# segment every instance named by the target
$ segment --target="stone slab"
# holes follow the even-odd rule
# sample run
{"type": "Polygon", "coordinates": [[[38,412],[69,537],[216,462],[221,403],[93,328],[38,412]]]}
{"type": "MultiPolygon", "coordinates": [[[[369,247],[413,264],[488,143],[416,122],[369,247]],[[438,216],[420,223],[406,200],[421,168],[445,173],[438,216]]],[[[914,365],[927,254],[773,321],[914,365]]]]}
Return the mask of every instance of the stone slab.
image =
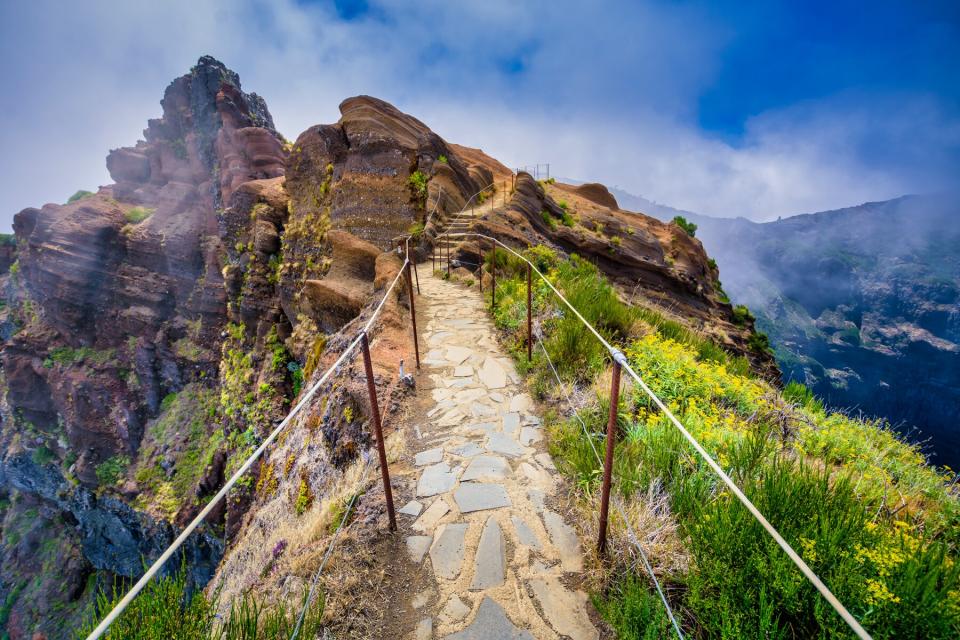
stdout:
{"type": "Polygon", "coordinates": [[[478,373],[481,383],[489,390],[500,389],[506,386],[507,379],[506,370],[494,359],[489,357],[485,359],[483,366],[478,373]]]}
{"type": "Polygon", "coordinates": [[[432,465],[441,462],[443,457],[443,448],[434,448],[415,454],[415,466],[421,466],[432,465]]]}
{"type": "Polygon", "coordinates": [[[474,560],[474,573],[470,586],[470,590],[482,590],[499,586],[504,582],[506,569],[504,543],[501,529],[495,518],[490,517],[484,526],[474,560]]]}
{"type": "Polygon", "coordinates": [[[410,559],[416,564],[420,563],[428,550],[432,541],[432,536],[410,536],[406,538],[406,546],[410,559]]]}
{"type": "Polygon", "coordinates": [[[469,442],[458,445],[447,450],[450,453],[457,456],[467,458],[475,456],[483,452],[485,450],[474,442],[469,442]]]}
{"type": "Polygon", "coordinates": [[[412,500],[399,510],[399,513],[416,517],[419,515],[423,508],[423,505],[420,501],[412,500]]]}
{"type": "Polygon", "coordinates": [[[578,538],[575,531],[570,525],[566,524],[560,515],[545,508],[542,515],[552,543],[557,549],[560,556],[561,564],[564,571],[582,571],[583,561],[578,538]]]}
{"type": "Polygon", "coordinates": [[[414,635],[415,640],[431,640],[433,637],[433,626],[431,618],[423,618],[418,623],[414,635]]]}
{"type": "Polygon", "coordinates": [[[512,437],[503,433],[490,433],[486,445],[486,449],[491,452],[498,453],[512,457],[519,457],[528,452],[527,448],[523,447],[512,437]]]}
{"type": "Polygon", "coordinates": [[[465,522],[445,525],[439,529],[434,542],[429,551],[434,572],[437,577],[451,580],[456,579],[461,570],[465,553],[465,536],[468,526],[465,522]]]}
{"type": "Polygon", "coordinates": [[[441,462],[425,468],[422,473],[419,480],[416,492],[417,497],[427,497],[446,492],[453,488],[456,481],[456,477],[446,462],[441,462]]]}
{"type": "Polygon", "coordinates": [[[504,479],[510,472],[510,468],[505,459],[498,456],[480,455],[472,458],[464,473],[461,477],[461,481],[480,480],[490,480],[494,481],[504,479]]]}
{"type": "Polygon", "coordinates": [[[587,596],[579,591],[575,593],[567,590],[554,575],[531,579],[529,583],[546,619],[556,632],[573,640],[599,640],[599,633],[590,622],[587,607],[587,596]]]}
{"type": "Polygon", "coordinates": [[[511,502],[503,486],[499,484],[492,484],[472,482],[464,482],[454,492],[454,499],[461,513],[469,513],[475,511],[511,506],[511,502]]]}
{"type": "Polygon", "coordinates": [[[515,529],[519,543],[538,550],[542,548],[540,542],[532,528],[520,516],[512,516],[511,519],[515,529]]]}
{"type": "Polygon", "coordinates": [[[540,430],[534,427],[523,427],[520,429],[519,440],[520,444],[524,446],[528,446],[533,443],[538,442],[542,439],[542,434],[540,430]]]}
{"type": "Polygon", "coordinates": [[[481,603],[473,622],[465,629],[456,633],[446,636],[446,640],[534,640],[533,636],[527,631],[516,627],[507,617],[503,608],[489,597],[485,597],[481,603]]]}
{"type": "Polygon", "coordinates": [[[436,527],[440,520],[450,511],[450,507],[443,498],[436,499],[412,526],[414,530],[422,532],[432,532],[436,527]]]}
{"type": "Polygon", "coordinates": [[[503,431],[506,433],[512,434],[516,432],[520,425],[520,414],[511,412],[504,414],[502,419],[503,425],[503,431]]]}

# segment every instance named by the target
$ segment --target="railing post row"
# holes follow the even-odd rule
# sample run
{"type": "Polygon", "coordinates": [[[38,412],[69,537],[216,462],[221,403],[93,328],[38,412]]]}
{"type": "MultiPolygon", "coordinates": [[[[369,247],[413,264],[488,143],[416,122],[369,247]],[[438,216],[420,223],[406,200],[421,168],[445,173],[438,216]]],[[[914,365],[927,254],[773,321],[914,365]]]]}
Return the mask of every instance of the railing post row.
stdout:
{"type": "Polygon", "coordinates": [[[408,261],[406,267],[406,277],[409,296],[410,311],[412,324],[413,339],[415,350],[416,368],[420,369],[420,360],[416,319],[415,300],[412,285],[412,279],[410,274],[412,262],[408,261]]]}
{"type": "Polygon", "coordinates": [[[384,440],[372,365],[369,349],[369,344],[366,332],[361,332],[361,344],[368,392],[371,405],[371,415],[375,433],[382,478],[384,486],[385,498],[391,531],[396,531],[397,527],[384,440]]]}
{"type": "Polygon", "coordinates": [[[603,555],[606,550],[606,543],[611,485],[619,399],[619,391],[622,365],[619,358],[614,353],[610,398],[610,404],[607,428],[605,457],[602,484],[598,547],[598,551],[603,555]]]}

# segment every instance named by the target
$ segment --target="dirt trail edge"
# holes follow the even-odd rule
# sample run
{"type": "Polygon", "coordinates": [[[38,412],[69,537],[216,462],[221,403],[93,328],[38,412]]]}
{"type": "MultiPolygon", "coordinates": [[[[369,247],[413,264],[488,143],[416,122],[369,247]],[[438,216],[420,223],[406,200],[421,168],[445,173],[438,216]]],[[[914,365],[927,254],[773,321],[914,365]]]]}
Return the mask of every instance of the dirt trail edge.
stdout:
{"type": "Polygon", "coordinates": [[[583,566],[581,544],[574,529],[551,506],[561,482],[544,444],[544,435],[531,398],[524,392],[513,363],[497,342],[493,326],[478,290],[429,276],[422,279],[418,310],[423,358],[416,403],[407,426],[409,459],[398,461],[396,473],[400,549],[389,573],[405,583],[394,587],[382,637],[449,640],[548,639],[598,640],[596,616],[586,594],[576,588],[583,566]]]}

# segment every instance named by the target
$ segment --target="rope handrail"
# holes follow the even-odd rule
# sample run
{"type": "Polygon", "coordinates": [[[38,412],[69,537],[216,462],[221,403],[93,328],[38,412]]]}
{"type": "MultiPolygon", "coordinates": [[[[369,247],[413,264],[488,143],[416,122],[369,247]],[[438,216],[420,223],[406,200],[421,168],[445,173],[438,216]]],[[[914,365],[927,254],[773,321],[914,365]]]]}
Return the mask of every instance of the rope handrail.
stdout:
{"type": "Polygon", "coordinates": [[[148,569],[135,584],[104,618],[96,628],[87,636],[85,640],[95,640],[99,639],[187,539],[205,519],[217,504],[261,456],[293,419],[310,401],[319,389],[339,368],[361,342],[372,326],[397,283],[403,274],[410,259],[406,259],[391,284],[386,290],[382,299],[363,328],[336,360],[322,375],[287,415],[229,479],[217,493],[148,569]]]}
{"type": "Polygon", "coordinates": [[[793,548],[769,522],[758,509],[720,466],[680,422],[630,365],[625,355],[606,340],[579,312],[530,260],[496,238],[483,234],[472,232],[444,232],[439,236],[458,237],[476,237],[486,239],[503,248],[527,264],[608,351],[613,359],[636,381],[641,388],[655,403],[735,496],[742,503],[797,567],[848,625],[855,634],[863,640],[872,640],[870,635],[793,548]]]}
{"type": "MultiPolygon", "coordinates": [[[[626,515],[621,502],[617,500],[615,504],[619,513],[627,528],[629,537],[639,554],[645,569],[653,582],[657,592],[664,606],[670,621],[679,639],[684,640],[684,636],[676,619],[670,605],[634,530],[632,524],[626,515]]],[[[603,463],[594,443],[592,434],[590,434],[585,422],[574,407],[572,399],[563,387],[562,381],[557,370],[552,361],[538,333],[537,341],[558,384],[567,401],[573,416],[577,419],[599,464],[602,468],[603,463]]]]}

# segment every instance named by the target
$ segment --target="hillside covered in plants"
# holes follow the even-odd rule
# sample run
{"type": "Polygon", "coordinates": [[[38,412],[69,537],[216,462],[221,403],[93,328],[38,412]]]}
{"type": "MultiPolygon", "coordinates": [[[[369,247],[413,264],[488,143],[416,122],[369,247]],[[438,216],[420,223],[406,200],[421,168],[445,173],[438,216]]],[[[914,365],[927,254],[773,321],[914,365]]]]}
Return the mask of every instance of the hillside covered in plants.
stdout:
{"type": "MultiPolygon", "coordinates": [[[[804,387],[794,382],[781,389],[766,382],[704,338],[647,306],[624,303],[624,294],[586,260],[537,245],[525,253],[610,342],[623,349],[632,366],[875,638],[954,638],[960,631],[960,565],[956,564],[960,530],[960,500],[954,475],[931,466],[917,447],[903,442],[889,424],[829,411],[804,387]]],[[[626,381],[619,400],[613,490],[632,522],[685,632],[693,638],[771,638],[852,637],[852,633],[744,507],[731,494],[642,390],[626,381]]],[[[585,540],[595,536],[603,437],[610,400],[609,359],[604,349],[543,283],[534,278],[535,349],[532,363],[526,356],[526,266],[502,250],[495,256],[501,269],[494,318],[531,387],[550,412],[550,448],[560,469],[569,477],[585,540]]],[[[622,638],[668,638],[674,634],[620,518],[613,515],[617,549],[613,567],[599,565],[594,574],[594,601],[622,638]]]]}

